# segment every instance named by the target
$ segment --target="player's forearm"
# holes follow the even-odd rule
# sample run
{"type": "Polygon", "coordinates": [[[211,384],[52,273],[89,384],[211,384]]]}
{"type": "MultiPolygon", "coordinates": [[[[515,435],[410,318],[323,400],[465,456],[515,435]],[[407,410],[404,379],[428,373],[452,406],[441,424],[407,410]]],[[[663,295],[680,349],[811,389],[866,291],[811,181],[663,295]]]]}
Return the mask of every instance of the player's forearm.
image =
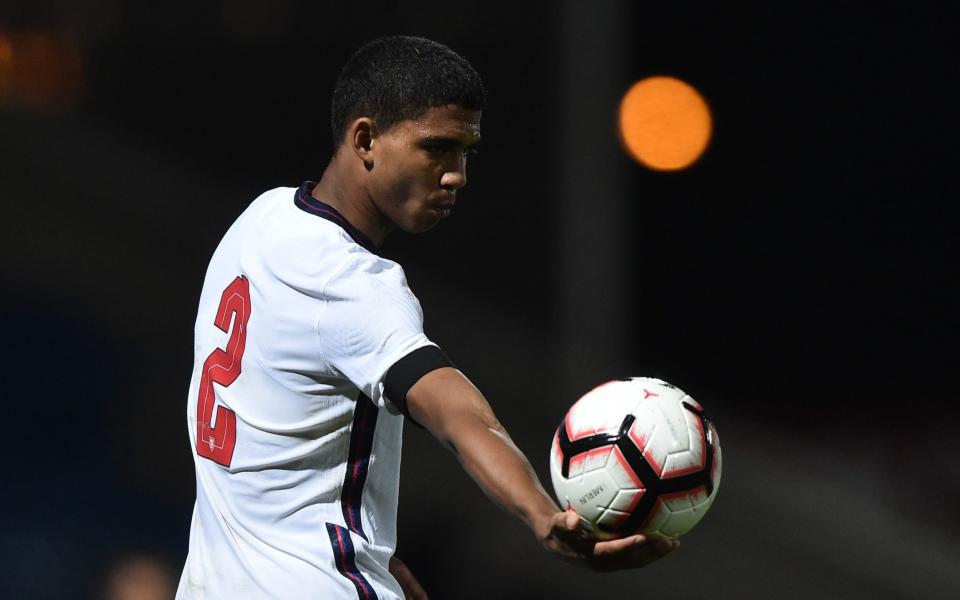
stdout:
{"type": "Polygon", "coordinates": [[[558,510],[554,502],[547,494],[527,458],[516,446],[505,430],[498,423],[492,426],[482,422],[476,422],[462,427],[450,444],[464,468],[492,500],[521,519],[541,538],[549,528],[549,521],[558,510]]]}
{"type": "Polygon", "coordinates": [[[556,506],[544,490],[529,462],[513,442],[494,414],[484,397],[458,370],[445,368],[430,372],[409,390],[407,397],[408,409],[413,417],[456,453],[465,469],[491,499],[526,522],[537,535],[545,535],[549,520],[557,511],[556,506]]]}

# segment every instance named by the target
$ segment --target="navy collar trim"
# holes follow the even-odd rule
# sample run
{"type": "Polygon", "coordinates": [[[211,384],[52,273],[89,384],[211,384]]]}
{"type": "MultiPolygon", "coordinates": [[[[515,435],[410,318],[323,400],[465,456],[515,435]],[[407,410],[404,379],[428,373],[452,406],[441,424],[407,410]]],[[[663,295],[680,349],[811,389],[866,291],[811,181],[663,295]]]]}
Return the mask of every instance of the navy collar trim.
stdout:
{"type": "Polygon", "coordinates": [[[311,194],[317,183],[312,181],[305,181],[295,193],[295,205],[303,211],[325,219],[338,225],[359,245],[373,253],[377,253],[378,248],[371,240],[346,220],[341,213],[331,206],[314,198],[311,194]]]}

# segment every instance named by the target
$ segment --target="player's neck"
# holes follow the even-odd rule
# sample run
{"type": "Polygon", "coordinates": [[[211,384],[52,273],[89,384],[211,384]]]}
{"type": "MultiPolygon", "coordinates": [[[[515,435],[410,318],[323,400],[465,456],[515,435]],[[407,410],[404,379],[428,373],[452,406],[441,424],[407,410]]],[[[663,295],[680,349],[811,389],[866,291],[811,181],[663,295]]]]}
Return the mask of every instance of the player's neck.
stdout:
{"type": "Polygon", "coordinates": [[[333,207],[353,226],[373,242],[376,246],[380,246],[393,228],[392,224],[384,218],[367,192],[362,186],[348,183],[354,180],[345,171],[345,167],[335,157],[327,167],[320,181],[311,192],[312,197],[333,207]]]}

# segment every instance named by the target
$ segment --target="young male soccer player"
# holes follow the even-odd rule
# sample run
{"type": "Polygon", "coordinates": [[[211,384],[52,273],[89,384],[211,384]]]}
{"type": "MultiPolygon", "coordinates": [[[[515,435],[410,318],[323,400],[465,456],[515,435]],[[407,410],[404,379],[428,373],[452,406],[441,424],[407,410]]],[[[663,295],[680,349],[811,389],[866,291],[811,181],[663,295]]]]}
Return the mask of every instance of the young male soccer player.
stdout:
{"type": "Polygon", "coordinates": [[[203,286],[195,329],[195,367],[188,398],[188,426],[194,453],[198,489],[187,557],[177,598],[354,598],[369,599],[426,598],[426,594],[403,564],[393,557],[402,424],[406,415],[446,444],[487,494],[525,523],[548,551],[600,570],[642,566],[672,550],[674,542],[647,542],[641,535],[596,544],[579,536],[577,515],[559,511],[481,394],[423,333],[421,309],[397,264],[376,254],[389,231],[425,232],[451,213],[458,190],[466,184],[466,158],[480,140],[479,122],[486,94],[478,75],[466,61],[446,47],[421,38],[391,37],[366,44],[347,62],[334,88],[332,117],[335,152],[319,183],[272,190],[258,197],[230,228],[212,257],[203,286]]]}

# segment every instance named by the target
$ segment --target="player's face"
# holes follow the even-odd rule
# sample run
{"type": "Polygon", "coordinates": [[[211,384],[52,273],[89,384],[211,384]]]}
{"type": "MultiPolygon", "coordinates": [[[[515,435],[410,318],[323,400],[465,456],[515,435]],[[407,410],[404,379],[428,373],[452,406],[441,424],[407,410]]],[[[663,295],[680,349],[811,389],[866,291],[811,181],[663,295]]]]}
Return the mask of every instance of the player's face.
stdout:
{"type": "Polygon", "coordinates": [[[371,175],[369,191],[380,213],[394,225],[404,231],[414,233],[426,231],[450,214],[455,203],[457,191],[467,183],[466,168],[467,158],[480,141],[479,125],[481,113],[451,105],[431,108],[418,118],[397,123],[374,138],[375,160],[371,175]]]}

